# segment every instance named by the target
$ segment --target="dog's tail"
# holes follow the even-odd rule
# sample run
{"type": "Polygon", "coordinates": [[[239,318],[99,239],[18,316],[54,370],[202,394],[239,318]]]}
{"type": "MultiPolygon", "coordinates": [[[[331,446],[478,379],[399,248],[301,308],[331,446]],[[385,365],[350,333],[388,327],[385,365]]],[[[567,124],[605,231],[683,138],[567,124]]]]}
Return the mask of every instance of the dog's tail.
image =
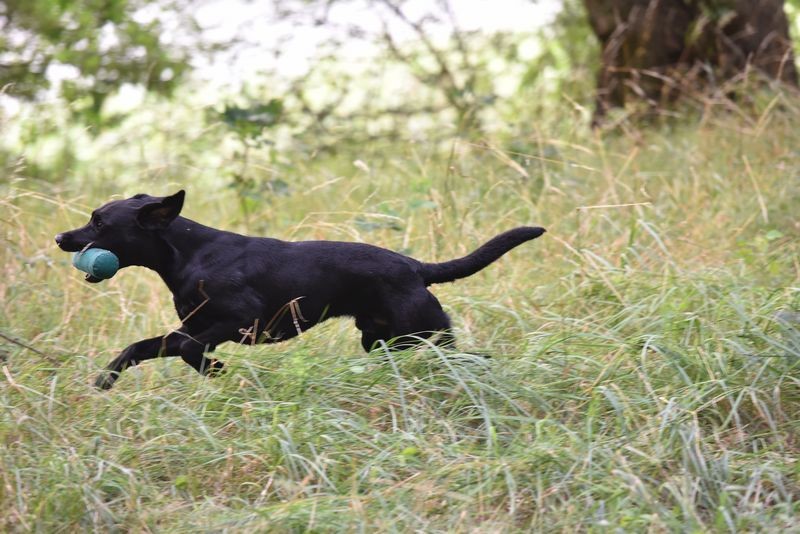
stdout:
{"type": "Polygon", "coordinates": [[[539,237],[547,230],[537,227],[519,227],[500,234],[491,239],[483,245],[465,257],[440,263],[422,263],[420,271],[426,285],[449,282],[469,276],[481,270],[499,258],[508,251],[525,242],[539,237]]]}

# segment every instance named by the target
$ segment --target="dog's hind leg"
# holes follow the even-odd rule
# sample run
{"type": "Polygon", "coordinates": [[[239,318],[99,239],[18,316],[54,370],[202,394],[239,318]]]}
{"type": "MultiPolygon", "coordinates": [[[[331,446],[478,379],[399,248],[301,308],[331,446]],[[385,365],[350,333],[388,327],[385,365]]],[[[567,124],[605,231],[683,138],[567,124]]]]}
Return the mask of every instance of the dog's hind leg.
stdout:
{"type": "Polygon", "coordinates": [[[377,347],[377,343],[382,340],[386,341],[392,337],[388,327],[388,321],[369,315],[364,314],[356,317],[355,324],[362,334],[361,339],[361,343],[363,348],[366,352],[370,352],[377,347]]]}
{"type": "Polygon", "coordinates": [[[435,338],[431,340],[438,346],[453,348],[455,344],[449,317],[442,308],[438,300],[431,292],[424,288],[420,288],[412,293],[396,297],[392,301],[390,331],[394,340],[392,346],[401,349],[421,344],[419,338],[435,338]]]}
{"type": "Polygon", "coordinates": [[[392,337],[388,330],[384,330],[382,331],[362,331],[361,344],[366,352],[370,352],[378,347],[378,342],[383,341],[388,342],[392,337]]]}

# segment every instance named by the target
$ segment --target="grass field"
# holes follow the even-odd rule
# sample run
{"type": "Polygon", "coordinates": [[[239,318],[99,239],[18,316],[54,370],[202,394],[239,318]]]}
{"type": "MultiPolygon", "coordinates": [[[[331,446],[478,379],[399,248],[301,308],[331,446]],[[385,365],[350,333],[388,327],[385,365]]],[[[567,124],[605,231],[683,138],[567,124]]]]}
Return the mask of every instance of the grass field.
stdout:
{"type": "Polygon", "coordinates": [[[333,531],[440,532],[587,532],[800,531],[800,133],[796,102],[777,100],[752,116],[720,113],[630,134],[594,135],[574,116],[514,142],[516,154],[479,139],[450,140],[443,146],[377,143],[349,154],[249,159],[246,170],[272,189],[243,196],[223,186],[230,161],[218,157],[214,131],[154,135],[146,129],[124,142],[99,139],[63,184],[43,183],[21,165],[0,184],[0,332],[16,340],[0,339],[0,531],[275,532],[333,531]],[[90,210],[115,195],[167,193],[187,188],[186,216],[221,228],[288,239],[344,239],[374,243],[430,261],[459,257],[500,231],[522,224],[540,224],[550,231],[467,280],[433,288],[454,321],[463,354],[425,349],[385,356],[363,354],[351,320],[332,320],[285,344],[249,348],[224,345],[217,351],[230,371],[216,380],[202,378],[179,360],[151,361],[125,373],[110,393],[91,388],[97,372],[132,341],[166,332],[177,326],[169,295],[155,274],[131,267],[103,284],[88,285],[51,240],[55,233],[84,224],[90,210]],[[490,361],[469,353],[490,353],[490,361]]]}

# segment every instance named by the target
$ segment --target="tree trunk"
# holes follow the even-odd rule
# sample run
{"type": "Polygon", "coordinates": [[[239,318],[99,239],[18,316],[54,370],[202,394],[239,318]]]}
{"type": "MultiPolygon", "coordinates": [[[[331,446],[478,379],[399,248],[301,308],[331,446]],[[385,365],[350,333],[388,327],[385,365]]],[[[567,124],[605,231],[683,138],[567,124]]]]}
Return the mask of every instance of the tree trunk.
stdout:
{"type": "Polygon", "coordinates": [[[788,23],[783,7],[784,0],[584,0],[590,23],[602,46],[602,59],[597,81],[596,105],[593,124],[599,124],[609,107],[622,107],[630,97],[643,98],[653,107],[660,107],[683,93],[741,77],[750,67],[766,76],[796,86],[798,81],[788,23]]]}

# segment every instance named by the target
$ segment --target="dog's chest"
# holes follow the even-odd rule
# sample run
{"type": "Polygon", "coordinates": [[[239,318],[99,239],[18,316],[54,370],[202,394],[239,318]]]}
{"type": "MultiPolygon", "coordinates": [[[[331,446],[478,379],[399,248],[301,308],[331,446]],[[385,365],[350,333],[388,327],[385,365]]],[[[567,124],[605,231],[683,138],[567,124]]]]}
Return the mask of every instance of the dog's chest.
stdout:
{"type": "Polygon", "coordinates": [[[185,322],[192,317],[197,317],[208,304],[210,300],[201,296],[198,298],[182,298],[174,297],[174,305],[181,322],[185,322]]]}
{"type": "Polygon", "coordinates": [[[223,323],[251,324],[254,319],[264,315],[264,302],[257,292],[245,291],[233,284],[203,283],[192,284],[193,288],[173,293],[173,301],[176,312],[181,322],[193,328],[223,323]]]}

